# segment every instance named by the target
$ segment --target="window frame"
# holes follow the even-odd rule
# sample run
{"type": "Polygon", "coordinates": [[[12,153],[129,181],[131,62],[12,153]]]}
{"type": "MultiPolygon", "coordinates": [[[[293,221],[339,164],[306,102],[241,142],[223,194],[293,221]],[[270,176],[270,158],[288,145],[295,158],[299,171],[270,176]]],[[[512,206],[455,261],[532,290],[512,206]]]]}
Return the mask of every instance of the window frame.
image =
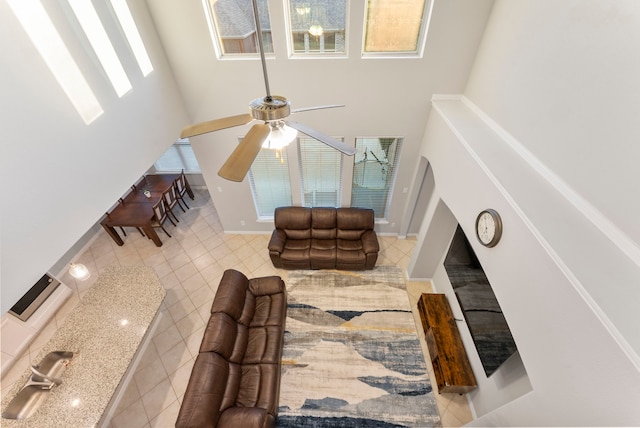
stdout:
{"type": "Polygon", "coordinates": [[[345,4],[344,42],[344,52],[321,52],[317,51],[311,52],[296,52],[293,28],[291,20],[291,0],[284,0],[285,28],[288,53],[290,58],[318,59],[327,58],[335,59],[336,58],[347,58],[349,53],[349,40],[350,4],[350,0],[344,0],[345,4]]]}
{"type": "Polygon", "coordinates": [[[404,51],[384,52],[379,51],[371,52],[364,51],[366,42],[368,22],[369,0],[365,0],[364,14],[362,23],[363,23],[361,46],[361,59],[416,59],[423,58],[433,10],[433,7],[436,0],[424,0],[425,4],[420,29],[417,37],[416,50],[403,52],[404,51]]]}
{"type": "MultiPolygon", "coordinates": [[[[233,60],[254,59],[259,57],[259,54],[256,39],[256,52],[234,53],[226,53],[224,49],[222,37],[219,33],[214,10],[210,0],[202,0],[202,5],[204,10],[207,23],[209,30],[210,36],[212,40],[217,59],[222,60],[233,60]]],[[[271,50],[269,51],[265,49],[265,57],[270,58],[275,58],[275,50],[273,42],[273,32],[271,28],[271,12],[269,8],[268,2],[265,2],[267,9],[267,15],[269,18],[269,28],[267,31],[261,21],[261,29],[263,34],[268,33],[270,34],[271,42],[270,41],[271,50]]],[[[255,36],[255,30],[252,34],[255,36]]]]}
{"type": "Polygon", "coordinates": [[[171,173],[179,173],[183,171],[188,174],[201,174],[202,172],[196,157],[189,139],[187,138],[176,140],[154,163],[154,168],[156,172],[171,173]],[[180,160],[182,167],[177,169],[170,169],[158,168],[158,163],[162,157],[166,155],[173,147],[176,147],[176,155],[180,160]],[[179,147],[182,146],[186,146],[190,147],[197,165],[198,165],[198,170],[188,168],[189,162],[185,161],[184,155],[179,147]]]}

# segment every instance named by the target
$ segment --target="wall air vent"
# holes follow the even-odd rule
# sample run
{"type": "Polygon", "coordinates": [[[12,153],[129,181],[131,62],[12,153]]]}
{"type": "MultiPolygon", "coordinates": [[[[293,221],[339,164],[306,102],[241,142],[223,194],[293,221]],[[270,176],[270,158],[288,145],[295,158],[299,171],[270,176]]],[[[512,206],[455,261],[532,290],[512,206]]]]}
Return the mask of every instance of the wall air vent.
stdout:
{"type": "Polygon", "coordinates": [[[60,285],[59,281],[49,274],[45,274],[8,312],[25,322],[55,290],[60,285]]]}

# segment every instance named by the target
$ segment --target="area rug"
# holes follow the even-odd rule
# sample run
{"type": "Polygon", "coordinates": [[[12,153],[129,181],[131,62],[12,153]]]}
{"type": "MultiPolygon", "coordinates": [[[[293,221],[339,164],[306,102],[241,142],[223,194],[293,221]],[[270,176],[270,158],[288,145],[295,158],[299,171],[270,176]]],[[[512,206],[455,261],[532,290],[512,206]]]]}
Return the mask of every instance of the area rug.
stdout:
{"type": "Polygon", "coordinates": [[[369,271],[359,272],[325,270],[288,272],[287,288],[289,305],[284,344],[278,427],[429,427],[440,426],[440,420],[404,284],[403,274],[399,268],[382,266],[369,271]]]}

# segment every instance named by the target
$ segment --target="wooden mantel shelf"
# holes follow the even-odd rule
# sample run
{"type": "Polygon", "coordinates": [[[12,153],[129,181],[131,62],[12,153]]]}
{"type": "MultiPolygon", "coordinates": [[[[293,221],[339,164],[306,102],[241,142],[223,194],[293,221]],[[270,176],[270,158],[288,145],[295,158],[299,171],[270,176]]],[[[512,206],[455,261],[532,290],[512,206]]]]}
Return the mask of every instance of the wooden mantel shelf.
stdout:
{"type": "Polygon", "coordinates": [[[444,294],[424,293],[419,300],[417,306],[425,334],[428,349],[433,367],[439,393],[466,393],[476,388],[477,384],[448,301],[444,294]]]}

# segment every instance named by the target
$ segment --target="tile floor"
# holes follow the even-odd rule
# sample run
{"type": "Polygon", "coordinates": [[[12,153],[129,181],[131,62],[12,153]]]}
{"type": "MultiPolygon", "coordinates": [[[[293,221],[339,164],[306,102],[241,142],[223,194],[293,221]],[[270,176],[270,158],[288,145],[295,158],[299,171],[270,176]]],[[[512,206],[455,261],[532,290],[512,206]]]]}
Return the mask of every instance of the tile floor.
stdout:
{"type": "MultiPolygon", "coordinates": [[[[124,246],[118,247],[107,234],[101,231],[89,247],[77,257],[77,262],[83,263],[90,269],[92,276],[84,282],[77,281],[67,273],[60,280],[75,292],[57,313],[54,320],[39,335],[24,354],[7,373],[2,374],[2,394],[6,393],[25,370],[93,283],[103,269],[110,264],[129,265],[145,264],[154,268],[167,291],[165,300],[161,308],[162,316],[149,346],[146,350],[111,422],[113,428],[173,427],[209,314],[209,309],[224,269],[235,268],[252,277],[278,274],[287,282],[287,271],[273,268],[266,249],[270,235],[224,234],[207,189],[195,189],[195,200],[186,199],[191,209],[184,213],[177,207],[175,211],[180,221],[177,228],[168,223],[167,230],[173,237],[169,238],[159,231],[164,246],[156,247],[134,229],[127,230],[124,246]]],[[[455,394],[435,394],[444,427],[460,426],[473,419],[465,397],[455,394]]],[[[400,240],[395,237],[379,237],[381,250],[377,265],[396,265],[405,269],[415,244],[415,239],[400,240]]],[[[407,282],[408,297],[414,307],[420,293],[431,289],[429,283],[407,282]]],[[[423,349],[426,356],[426,345],[422,336],[423,349]]],[[[418,332],[421,327],[416,317],[418,332]]]]}

